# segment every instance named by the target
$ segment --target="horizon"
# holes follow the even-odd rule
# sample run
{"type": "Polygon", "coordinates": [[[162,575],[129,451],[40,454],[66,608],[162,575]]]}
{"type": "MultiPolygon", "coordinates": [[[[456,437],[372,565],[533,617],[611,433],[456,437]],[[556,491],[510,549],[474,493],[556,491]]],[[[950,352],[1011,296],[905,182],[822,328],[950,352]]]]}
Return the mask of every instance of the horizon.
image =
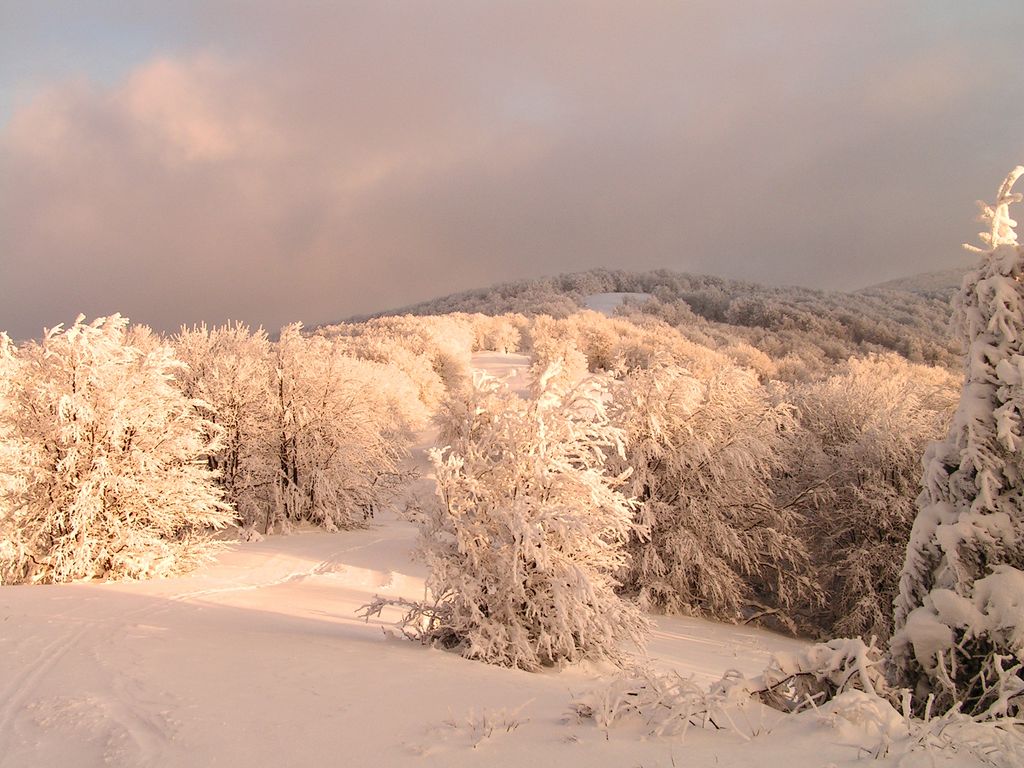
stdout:
{"type": "Polygon", "coordinates": [[[308,322],[298,318],[287,321],[277,327],[268,327],[258,323],[250,323],[230,317],[218,322],[198,321],[194,323],[184,323],[172,328],[155,328],[119,312],[91,316],[79,313],[39,329],[30,336],[16,337],[12,334],[8,334],[12,341],[18,343],[40,339],[47,331],[59,326],[64,327],[74,323],[80,316],[86,323],[116,315],[124,317],[132,326],[145,325],[162,334],[172,335],[182,330],[191,330],[201,327],[219,327],[243,324],[255,332],[264,331],[271,340],[276,340],[285,326],[298,323],[306,330],[315,330],[341,324],[358,323],[377,317],[398,316],[402,313],[426,304],[466,294],[484,293],[496,288],[521,282],[542,282],[569,276],[590,274],[604,271],[638,274],[660,271],[696,277],[708,277],[741,283],[748,283],[756,287],[784,290],[791,289],[815,291],[827,294],[852,294],[898,282],[939,275],[951,272],[965,272],[971,267],[965,266],[901,276],[893,279],[856,287],[846,290],[834,290],[794,284],[775,284],[754,282],[707,273],[699,273],[663,268],[656,268],[649,270],[635,270],[599,267],[569,272],[543,274],[537,277],[515,279],[468,288],[446,294],[432,296],[402,305],[348,315],[339,318],[308,322]]]}

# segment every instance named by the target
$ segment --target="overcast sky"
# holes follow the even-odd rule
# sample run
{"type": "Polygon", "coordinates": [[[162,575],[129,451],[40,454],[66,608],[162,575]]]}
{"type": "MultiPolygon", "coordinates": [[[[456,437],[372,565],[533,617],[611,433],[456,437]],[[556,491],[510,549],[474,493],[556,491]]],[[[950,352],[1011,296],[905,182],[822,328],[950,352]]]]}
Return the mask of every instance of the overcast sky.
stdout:
{"type": "Polygon", "coordinates": [[[91,317],[117,311],[166,331],[185,323],[237,319],[274,329],[294,319],[316,324],[505,280],[593,268],[668,268],[772,283],[848,289],[908,274],[971,263],[958,246],[976,233],[974,199],[992,196],[1006,171],[1024,160],[1024,5],[1018,0],[687,2],[205,2],[150,3],[0,0],[0,328],[22,338],[83,313],[91,317]]]}

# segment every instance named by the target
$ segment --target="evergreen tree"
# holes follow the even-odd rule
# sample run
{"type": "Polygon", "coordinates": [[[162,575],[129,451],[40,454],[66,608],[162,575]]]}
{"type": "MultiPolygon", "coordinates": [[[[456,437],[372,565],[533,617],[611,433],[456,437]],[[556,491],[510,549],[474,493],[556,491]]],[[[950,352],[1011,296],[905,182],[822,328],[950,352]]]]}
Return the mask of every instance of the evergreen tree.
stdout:
{"type": "Polygon", "coordinates": [[[1018,166],[1004,181],[994,206],[982,205],[982,219],[990,228],[980,236],[987,245],[977,268],[966,276],[955,302],[956,323],[963,342],[965,377],[959,405],[946,440],[932,444],[926,452],[923,484],[895,607],[895,632],[891,645],[891,674],[894,683],[913,689],[920,709],[931,697],[939,708],[958,706],[971,715],[995,715],[1024,709],[1024,527],[1024,461],[1022,423],[1024,412],[1024,251],[1018,244],[1008,208],[1022,196],[1010,190],[1024,170],[1018,166]]]}

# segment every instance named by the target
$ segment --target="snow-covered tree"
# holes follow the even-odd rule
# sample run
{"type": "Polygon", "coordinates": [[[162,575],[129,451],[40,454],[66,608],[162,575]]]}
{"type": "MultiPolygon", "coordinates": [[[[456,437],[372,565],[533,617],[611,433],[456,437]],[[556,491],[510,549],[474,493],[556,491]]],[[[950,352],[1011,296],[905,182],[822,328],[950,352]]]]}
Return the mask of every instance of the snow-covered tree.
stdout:
{"type": "Polygon", "coordinates": [[[624,545],[634,527],[632,504],[618,489],[623,481],[604,472],[607,457],[622,450],[622,434],[607,420],[604,386],[592,379],[570,388],[558,374],[557,363],[537,383],[535,397],[527,400],[507,391],[494,379],[479,377],[458,395],[466,402],[447,411],[454,418],[465,418],[467,423],[445,431],[454,438],[450,446],[432,451],[440,503],[425,515],[422,550],[430,570],[427,582],[431,604],[414,606],[407,620],[424,639],[459,649],[464,656],[528,670],[551,664],[589,658],[621,659],[623,641],[641,642],[647,624],[635,604],[617,597],[615,576],[626,564],[624,545]]]}
{"type": "Polygon", "coordinates": [[[17,497],[20,478],[19,466],[21,458],[27,451],[15,427],[15,400],[16,384],[20,379],[20,366],[15,354],[15,347],[7,335],[0,331],[0,584],[11,578],[10,568],[18,559],[15,543],[17,539],[12,505],[17,497]]]}
{"type": "Polygon", "coordinates": [[[994,715],[1024,711],[1024,444],[1024,249],[1018,244],[1008,206],[1022,198],[1011,189],[1024,170],[1018,166],[1004,181],[993,206],[982,204],[982,219],[990,228],[980,236],[987,246],[976,269],[968,273],[954,302],[956,323],[963,342],[965,376],[960,402],[946,439],[932,444],[925,454],[923,489],[907,552],[895,608],[895,632],[891,645],[893,682],[914,690],[921,708],[931,696],[937,708],[958,706],[969,715],[994,715]]]}
{"type": "MultiPolygon", "coordinates": [[[[400,479],[399,462],[407,448],[412,430],[426,421],[422,392],[406,373],[406,365],[392,363],[391,356],[407,352],[403,346],[378,347],[365,335],[305,335],[298,323],[282,329],[279,342],[270,343],[262,329],[254,333],[242,325],[184,330],[174,340],[188,367],[177,375],[178,383],[220,434],[219,450],[207,457],[230,501],[236,506],[245,532],[286,530],[303,520],[334,530],[359,526],[390,497],[400,479]],[[353,356],[357,349],[371,359],[353,356]]],[[[427,365],[426,372],[439,387],[441,382],[424,359],[406,354],[400,361],[418,371],[417,360],[427,365]]]]}
{"type": "MultiPolygon", "coordinates": [[[[588,373],[587,358],[578,348],[573,339],[541,331],[535,335],[531,358],[530,373],[532,380],[536,381],[550,369],[553,364],[557,364],[557,377],[564,384],[574,384],[585,378],[588,373]]],[[[545,328],[543,324],[538,323],[538,329],[545,328]]]]}
{"type": "Polygon", "coordinates": [[[780,500],[803,515],[802,535],[812,552],[812,570],[828,599],[804,606],[802,616],[812,629],[834,636],[888,639],[892,630],[892,604],[897,592],[900,572],[916,509],[914,500],[920,489],[920,457],[929,441],[940,438],[947,428],[956,399],[955,377],[943,369],[910,364],[895,354],[866,358],[852,358],[832,377],[791,387],[785,396],[798,410],[799,422],[784,469],[775,483],[780,500]]]}
{"type": "Polygon", "coordinates": [[[791,407],[773,402],[752,371],[725,367],[707,381],[701,380],[675,364],[630,372],[615,392],[615,423],[624,429],[628,450],[620,466],[633,468],[627,487],[641,505],[638,518],[645,531],[631,539],[632,560],[623,581],[626,589],[639,595],[641,604],[666,610],[737,620],[761,602],[757,612],[783,610],[799,596],[813,590],[807,578],[807,553],[794,531],[798,521],[791,510],[776,507],[771,481],[780,464],[788,434],[795,427],[791,407]]]}
{"type": "Polygon", "coordinates": [[[506,353],[516,352],[519,348],[521,343],[521,334],[512,317],[503,315],[493,316],[477,314],[471,316],[475,336],[473,350],[495,351],[506,353]]]}
{"type": "Polygon", "coordinates": [[[640,314],[631,315],[629,319],[618,317],[610,318],[596,312],[584,311],[559,319],[544,316],[536,317],[530,330],[534,371],[542,372],[547,363],[564,357],[567,371],[578,369],[580,356],[589,371],[622,372],[670,361],[682,364],[696,376],[706,378],[720,368],[731,364],[731,359],[711,349],[716,343],[699,332],[700,341],[695,342],[657,318],[640,314]]]}
{"type": "Polygon", "coordinates": [[[215,428],[219,437],[218,450],[207,457],[209,468],[215,471],[226,498],[236,510],[243,532],[250,531],[266,519],[275,474],[274,457],[268,455],[268,426],[271,421],[272,393],[271,345],[263,329],[253,332],[242,323],[209,329],[205,325],[190,329],[184,328],[172,339],[177,355],[187,366],[176,374],[183,393],[197,402],[197,406],[215,428]]]}
{"type": "Polygon", "coordinates": [[[264,528],[284,528],[303,520],[334,530],[362,526],[377,507],[393,493],[400,477],[399,463],[412,439],[402,402],[417,398],[413,384],[398,369],[342,355],[339,347],[323,336],[304,336],[298,323],[285,327],[275,348],[267,455],[274,464],[271,507],[264,528]]]}
{"type": "Polygon", "coordinates": [[[404,402],[404,410],[409,413],[410,423],[418,427],[424,426],[445,395],[445,384],[434,369],[432,357],[412,347],[405,338],[376,326],[346,327],[347,334],[326,333],[341,354],[394,367],[401,371],[416,386],[416,400],[404,402]]]}
{"type": "Polygon", "coordinates": [[[216,431],[172,382],[181,365],[169,346],[153,344],[147,352],[127,343],[127,320],[116,315],[85,324],[81,317],[67,329],[51,328],[40,342],[28,343],[15,352],[5,338],[0,351],[5,402],[0,412],[0,439],[5,443],[0,460],[0,528],[6,546],[0,553],[2,581],[65,582],[73,579],[162,575],[191,565],[208,553],[208,532],[233,522],[233,512],[223,500],[204,458],[216,450],[216,431]],[[16,379],[9,379],[16,363],[16,379]]]}
{"type": "Polygon", "coordinates": [[[371,319],[365,323],[332,326],[321,330],[320,334],[341,341],[349,350],[346,354],[382,362],[393,363],[401,367],[420,388],[421,398],[428,409],[433,411],[446,389],[459,387],[468,377],[475,334],[472,321],[465,315],[419,317],[407,316],[391,316],[371,319]],[[427,364],[426,377],[421,369],[423,361],[427,364]],[[414,364],[408,357],[409,352],[416,360],[414,364]],[[398,349],[404,350],[405,354],[395,355],[398,349]]]}

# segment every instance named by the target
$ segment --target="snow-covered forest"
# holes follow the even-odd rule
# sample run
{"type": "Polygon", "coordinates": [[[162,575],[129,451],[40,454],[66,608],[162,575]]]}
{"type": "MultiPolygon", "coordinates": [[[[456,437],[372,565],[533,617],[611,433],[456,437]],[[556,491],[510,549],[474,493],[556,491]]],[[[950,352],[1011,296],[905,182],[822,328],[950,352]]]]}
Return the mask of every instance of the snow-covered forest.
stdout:
{"type": "MultiPolygon", "coordinates": [[[[950,291],[885,286],[849,294],[777,289],[672,273],[589,272],[454,296],[403,312],[313,329],[290,324],[274,336],[239,324],[162,335],[119,316],[77,321],[20,344],[0,337],[0,584],[10,658],[27,659],[32,599],[56,594],[31,585],[209,577],[241,554],[273,552],[278,536],[319,547],[374,546],[381,530],[417,532],[418,579],[375,582],[356,612],[395,635],[451,652],[444,670],[458,670],[456,656],[546,676],[583,662],[592,675],[564,704],[577,726],[644,735],[649,764],[656,764],[692,731],[726,730],[726,746],[819,723],[811,741],[854,741],[843,759],[947,759],[963,764],[1018,766],[1024,758],[1024,518],[1021,514],[1024,362],[1024,257],[1008,213],[1019,168],[984,212],[986,246],[954,297],[957,339],[947,330],[950,291]],[[644,655],[649,644],[665,659],[664,628],[701,618],[798,637],[772,660],[687,678],[644,655]],[[611,315],[582,308],[597,295],[632,293],[611,315]]],[[[0,739],[17,765],[28,764],[59,710],[25,716],[26,675],[0,710],[0,739]]],[[[499,733],[510,741],[526,715],[484,710],[450,726],[467,731],[473,749],[499,733]]],[[[622,757],[596,739],[586,748],[589,761],[611,765],[622,757]]],[[[160,764],[159,752],[121,752],[105,742],[106,755],[160,764]]],[[[184,593],[194,595],[248,589],[244,581],[184,593]]],[[[715,754],[713,734],[696,737],[700,754],[715,754]]],[[[394,564],[365,562],[362,568],[384,572],[394,564]]],[[[686,658],[686,638],[667,657],[686,658]]]]}
{"type": "Polygon", "coordinates": [[[588,298],[605,294],[629,294],[617,313],[624,316],[650,315],[676,327],[697,342],[714,348],[747,342],[779,361],[792,354],[814,374],[853,355],[894,351],[914,362],[958,368],[959,351],[949,332],[950,302],[963,279],[963,270],[930,273],[849,292],[830,292],[797,287],[772,287],[704,275],[692,275],[662,270],[647,272],[594,270],[539,280],[526,280],[452,295],[398,310],[397,314],[434,315],[460,312],[489,314],[516,313],[564,318],[588,306],[588,298]]]}
{"type": "MultiPolygon", "coordinates": [[[[947,370],[909,361],[893,352],[867,353],[823,366],[817,347],[795,347],[778,359],[736,336],[695,323],[673,326],[644,312],[614,317],[584,310],[559,318],[541,314],[391,316],[313,330],[289,326],[272,342],[264,331],[240,326],[187,328],[167,338],[117,317],[78,322],[21,345],[5,344],[3,575],[5,583],[68,581],[83,578],[144,577],[186,569],[217,547],[212,534],[230,524],[247,541],[309,523],[331,531],[364,527],[408,482],[402,461],[415,434],[437,415],[447,462],[468,460],[477,431],[496,421],[502,430],[524,416],[515,409],[556,400],[555,414],[596,386],[612,437],[584,439],[603,456],[595,476],[619,477],[636,529],[624,536],[619,591],[636,596],[645,607],[735,621],[756,620],[789,632],[887,637],[900,560],[913,517],[920,460],[928,441],[941,438],[956,403],[957,381],[947,370]],[[534,389],[508,400],[489,381],[474,380],[470,356],[485,351],[529,356],[534,389]]],[[[565,436],[548,447],[476,447],[490,457],[568,449],[565,436]]],[[[507,477],[494,491],[507,496],[517,483],[507,477]]],[[[594,429],[593,404],[579,423],[594,429]]]]}

